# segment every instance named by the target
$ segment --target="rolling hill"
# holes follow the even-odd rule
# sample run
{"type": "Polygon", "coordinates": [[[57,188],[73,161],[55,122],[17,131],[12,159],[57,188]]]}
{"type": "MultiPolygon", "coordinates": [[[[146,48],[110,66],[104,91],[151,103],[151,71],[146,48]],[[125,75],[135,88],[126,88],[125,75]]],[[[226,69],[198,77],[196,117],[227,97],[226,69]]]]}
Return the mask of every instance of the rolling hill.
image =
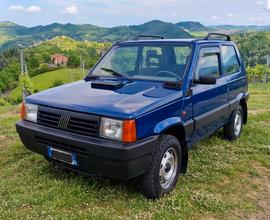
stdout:
{"type": "Polygon", "coordinates": [[[168,38],[187,38],[192,36],[189,32],[174,24],[161,21],[157,20],[152,21],[148,22],[141,25],[121,26],[110,28],[100,27],[95,25],[87,24],[81,25],[69,24],[64,24],[54,23],[49,25],[43,26],[38,26],[29,28],[17,25],[13,23],[9,22],[0,22],[0,31],[1,35],[0,46],[0,51],[3,51],[4,49],[12,47],[19,43],[23,43],[24,45],[28,46],[43,40],[50,39],[55,37],[64,35],[72,38],[76,40],[85,41],[83,40],[94,41],[111,42],[133,38],[135,36],[141,34],[149,34],[162,35],[168,38]]]}
{"type": "Polygon", "coordinates": [[[189,21],[185,21],[187,22],[181,22],[174,24],[177,26],[182,29],[187,30],[191,32],[200,32],[207,31],[211,31],[214,29],[205,26],[203,25],[199,22],[189,21]]]}
{"type": "Polygon", "coordinates": [[[68,23],[66,24],[55,23],[43,26],[41,25],[30,28],[18,25],[14,23],[6,21],[4,22],[0,22],[0,52],[8,48],[16,46],[17,43],[22,43],[26,46],[29,46],[41,41],[64,35],[72,38],[76,40],[84,41],[113,42],[120,40],[130,39],[137,35],[142,34],[162,35],[168,38],[186,38],[190,37],[201,36],[210,31],[218,31],[233,34],[241,32],[265,32],[270,31],[270,26],[242,25],[237,26],[231,25],[206,26],[197,21],[182,21],[174,24],[157,20],[153,20],[140,25],[119,26],[108,28],[90,24],[84,24],[80,25],[68,23]]]}

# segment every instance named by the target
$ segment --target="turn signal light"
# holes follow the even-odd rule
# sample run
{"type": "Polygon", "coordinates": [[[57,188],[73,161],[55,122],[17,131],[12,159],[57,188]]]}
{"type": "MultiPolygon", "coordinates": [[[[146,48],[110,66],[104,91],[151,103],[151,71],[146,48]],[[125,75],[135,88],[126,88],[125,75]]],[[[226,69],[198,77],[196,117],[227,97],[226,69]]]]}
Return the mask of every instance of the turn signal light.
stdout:
{"type": "Polygon", "coordinates": [[[122,137],[122,141],[128,143],[135,142],[137,140],[136,133],[136,121],[134,120],[125,120],[123,124],[123,130],[122,137]]]}

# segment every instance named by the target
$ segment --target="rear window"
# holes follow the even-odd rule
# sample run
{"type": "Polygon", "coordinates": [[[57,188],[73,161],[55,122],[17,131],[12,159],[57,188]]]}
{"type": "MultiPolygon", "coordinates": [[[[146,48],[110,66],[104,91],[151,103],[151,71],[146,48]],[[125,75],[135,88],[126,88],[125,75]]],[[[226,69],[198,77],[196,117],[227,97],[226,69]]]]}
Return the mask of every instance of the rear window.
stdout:
{"type": "Polygon", "coordinates": [[[240,66],[237,54],[236,53],[234,46],[222,46],[222,57],[223,61],[224,69],[226,75],[236,73],[240,71],[240,66]]]}

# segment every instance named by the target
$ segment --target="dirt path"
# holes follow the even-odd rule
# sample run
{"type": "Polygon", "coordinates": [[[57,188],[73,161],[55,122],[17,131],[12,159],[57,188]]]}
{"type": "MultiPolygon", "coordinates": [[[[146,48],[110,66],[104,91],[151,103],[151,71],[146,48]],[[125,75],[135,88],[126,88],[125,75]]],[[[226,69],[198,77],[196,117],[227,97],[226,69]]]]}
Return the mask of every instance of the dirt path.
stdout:
{"type": "Polygon", "coordinates": [[[259,178],[255,180],[255,184],[259,186],[260,189],[261,187],[261,192],[256,196],[257,198],[258,204],[262,210],[262,211],[256,214],[253,215],[248,219],[253,220],[270,220],[270,180],[269,169],[260,167],[261,168],[258,168],[260,172],[260,176],[259,178]]]}
{"type": "Polygon", "coordinates": [[[254,115],[260,114],[261,113],[270,112],[270,109],[263,109],[259,110],[249,110],[248,113],[254,115]]]}

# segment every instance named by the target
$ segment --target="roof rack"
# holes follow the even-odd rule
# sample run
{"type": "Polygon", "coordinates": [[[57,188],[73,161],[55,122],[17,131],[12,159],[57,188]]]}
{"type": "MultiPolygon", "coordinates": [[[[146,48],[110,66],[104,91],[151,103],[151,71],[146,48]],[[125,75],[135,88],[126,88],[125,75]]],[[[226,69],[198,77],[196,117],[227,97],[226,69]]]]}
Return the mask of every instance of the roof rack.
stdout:
{"type": "Polygon", "coordinates": [[[226,37],[226,41],[231,41],[231,37],[229,35],[221,33],[214,33],[210,32],[210,34],[209,32],[205,38],[205,40],[210,40],[212,36],[217,36],[226,37]]]}
{"type": "Polygon", "coordinates": [[[165,37],[164,36],[154,35],[138,35],[132,40],[137,40],[141,38],[152,38],[165,39],[165,37]]]}

